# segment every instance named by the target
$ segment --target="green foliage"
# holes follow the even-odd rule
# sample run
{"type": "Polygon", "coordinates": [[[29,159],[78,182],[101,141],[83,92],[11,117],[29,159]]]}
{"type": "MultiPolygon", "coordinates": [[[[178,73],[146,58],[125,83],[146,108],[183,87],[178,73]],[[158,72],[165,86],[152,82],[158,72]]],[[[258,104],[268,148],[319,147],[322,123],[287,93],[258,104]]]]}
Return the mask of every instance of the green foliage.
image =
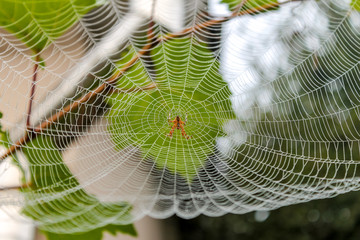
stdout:
{"type": "MultiPolygon", "coordinates": [[[[4,131],[2,129],[2,125],[0,121],[0,143],[3,143],[1,144],[5,143],[6,139],[6,135],[4,131]]],[[[2,112],[1,111],[0,114],[0,120],[3,116],[2,112]]]]}
{"type": "Polygon", "coordinates": [[[38,60],[35,59],[35,63],[36,61],[38,65],[41,69],[45,69],[46,65],[45,64],[45,60],[39,56],[39,60],[38,60]]]}
{"type": "MultiPolygon", "coordinates": [[[[189,38],[171,40],[160,44],[151,51],[151,56],[153,60],[156,74],[156,89],[151,92],[143,92],[120,94],[114,94],[108,98],[111,108],[107,116],[110,122],[109,131],[116,146],[119,150],[131,145],[140,147],[144,158],[153,159],[159,167],[166,167],[174,173],[178,173],[190,181],[207,158],[214,151],[216,138],[224,135],[222,128],[223,124],[234,117],[234,115],[229,98],[230,92],[226,83],[218,72],[219,64],[205,44],[196,42],[189,38]],[[172,121],[178,114],[184,122],[187,113],[188,119],[185,128],[186,133],[193,137],[186,140],[181,134],[181,130],[175,130],[172,138],[167,136],[171,128],[168,123],[168,118],[170,111],[172,121]]],[[[143,65],[138,62],[120,79],[118,84],[119,88],[147,85],[151,83],[143,65]]]]}
{"type": "Polygon", "coordinates": [[[351,5],[355,10],[360,11],[360,1],[358,0],[352,0],[351,3],[351,5]]]}
{"type": "MultiPolygon", "coordinates": [[[[241,10],[245,10],[259,8],[257,13],[262,11],[264,10],[260,8],[263,6],[265,6],[271,4],[276,4],[279,2],[276,0],[248,0],[244,5],[241,10]]],[[[221,3],[224,3],[228,5],[229,10],[234,11],[237,6],[245,0],[222,0],[221,3]]],[[[269,9],[265,9],[268,11],[269,10],[274,10],[278,8],[277,6],[269,9]]]]}
{"type": "Polygon", "coordinates": [[[48,240],[97,240],[101,240],[103,237],[103,232],[105,232],[106,231],[115,236],[118,232],[125,233],[123,234],[128,234],[135,237],[137,236],[137,233],[133,225],[116,225],[110,224],[100,228],[98,228],[88,232],[76,234],[58,234],[50,232],[44,232],[44,233],[47,237],[48,240]]]}
{"type": "Polygon", "coordinates": [[[67,235],[71,230],[77,233],[76,237],[83,236],[90,236],[89,229],[93,233],[94,239],[100,239],[102,231],[106,230],[112,233],[118,231],[135,236],[136,232],[132,225],[128,226],[112,226],[119,225],[124,222],[131,222],[131,206],[125,202],[107,203],[102,203],[94,197],[86,193],[64,163],[61,154],[56,148],[50,137],[39,136],[28,144],[22,150],[27,157],[31,176],[31,189],[24,189],[23,191],[26,203],[22,211],[26,215],[37,221],[40,225],[41,229],[46,232],[50,239],[60,239],[62,233],[67,235]],[[102,226],[104,227],[93,230],[93,226],[102,226]]]}
{"type": "Polygon", "coordinates": [[[12,33],[36,53],[40,52],[44,48],[61,35],[76,22],[79,18],[85,14],[95,6],[96,0],[52,0],[48,1],[30,0],[23,1],[15,0],[1,0],[0,17],[0,25],[10,32],[12,33]]]}

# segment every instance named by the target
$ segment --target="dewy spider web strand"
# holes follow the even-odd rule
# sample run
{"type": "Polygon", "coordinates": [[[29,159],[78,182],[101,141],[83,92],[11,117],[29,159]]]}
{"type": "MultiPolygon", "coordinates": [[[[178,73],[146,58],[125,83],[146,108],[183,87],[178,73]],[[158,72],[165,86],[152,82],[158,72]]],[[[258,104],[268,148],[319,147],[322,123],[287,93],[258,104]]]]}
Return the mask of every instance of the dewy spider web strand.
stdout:
{"type": "MultiPolygon", "coordinates": [[[[175,214],[187,219],[202,214],[217,216],[227,212],[244,213],[255,210],[268,210],[309,200],[333,196],[359,188],[360,135],[356,127],[359,123],[360,87],[357,82],[359,54],[359,14],[334,1],[311,1],[290,3],[276,10],[253,16],[232,17],[210,20],[202,1],[184,1],[186,12],[184,19],[185,27],[180,33],[174,34],[160,24],[159,10],[153,13],[154,26],[146,20],[124,45],[113,56],[103,59],[106,64],[90,71],[88,75],[93,76],[99,85],[89,92],[89,87],[77,86],[80,98],[70,97],[54,110],[54,114],[34,129],[40,134],[32,142],[28,134],[11,148],[24,147],[24,153],[41,148],[45,152],[31,159],[30,167],[40,167],[38,185],[48,173],[52,184],[36,189],[38,199],[25,202],[31,206],[41,202],[50,208],[37,209],[37,215],[58,214],[74,207],[69,202],[55,203],[67,197],[78,199],[81,211],[39,222],[46,230],[54,232],[80,232],[112,222],[124,224],[147,215],[162,218],[175,214]],[[60,171],[46,172],[47,167],[61,166],[61,162],[46,162],[44,157],[51,158],[53,149],[61,150],[64,162],[73,175],[59,180],[60,171]],[[172,140],[168,137],[171,127],[168,123],[168,114],[172,120],[178,115],[183,120],[187,114],[186,133],[193,138],[185,139],[179,130],[174,130],[172,140]],[[95,205],[85,205],[95,200],[88,196],[95,196],[102,203],[107,203],[111,211],[103,213],[92,211],[95,205]],[[131,206],[131,218],[127,214],[127,210],[110,204],[122,200],[131,206]],[[38,143],[45,137],[55,139],[54,147],[50,142],[38,143]],[[121,76],[113,73],[115,69],[120,69],[122,81],[114,81],[121,76]],[[144,34],[150,35],[151,44],[143,41],[144,34]],[[232,19],[222,26],[223,36],[219,35],[220,23],[232,19]],[[148,32],[148,26],[153,26],[153,32],[148,32]],[[107,88],[110,80],[114,88],[107,88]],[[74,185],[73,180],[79,181],[80,185],[74,185]],[[57,192],[58,186],[64,190],[57,192]],[[98,103],[105,100],[107,104],[98,103]]],[[[56,56],[61,53],[74,62],[78,61],[77,51],[83,50],[91,52],[110,28],[131,10],[124,2],[112,2],[87,15],[41,55],[47,64],[39,73],[39,90],[48,90],[51,85],[41,84],[47,78],[56,77],[65,80],[56,70],[63,64],[68,71],[72,66],[56,56]],[[83,41],[69,47],[65,37],[77,34],[82,36],[83,41]],[[50,62],[53,57],[59,64],[50,62]]],[[[27,72],[18,69],[11,54],[24,59],[29,59],[23,45],[2,32],[8,48],[1,57],[3,63],[0,73],[5,73],[9,79],[29,79],[27,72]]],[[[274,8],[277,4],[240,11],[239,16],[274,8]]],[[[20,89],[13,80],[5,88],[19,95],[20,89]]],[[[1,199],[2,204],[19,204],[19,197],[1,199]]],[[[2,104],[3,108],[17,107],[17,103],[9,101],[2,104]]],[[[6,156],[11,155],[17,149],[12,149],[6,156]]],[[[153,6],[163,2],[159,0],[153,6]]]]}
{"type": "MultiPolygon", "coordinates": [[[[107,85],[110,85],[118,79],[132,64],[138,60],[140,56],[146,53],[148,49],[155,43],[152,42],[143,47],[141,51],[137,52],[137,54],[134,58],[130,60],[127,66],[120,70],[111,78],[105,83],[97,88],[86,95],[76,100],[71,104],[65,107],[59,112],[55,114],[49,118],[41,124],[33,129],[35,134],[41,131],[46,128],[51,124],[61,118],[64,114],[77,107],[79,103],[85,102],[92,97],[95,96],[103,91],[107,85]]],[[[173,34],[171,33],[166,35],[155,41],[156,42],[160,42],[184,35],[215,24],[217,24],[232,18],[226,18],[219,20],[211,20],[201,23],[197,25],[193,28],[189,28],[185,30],[180,33],[173,34]]],[[[23,146],[26,142],[30,140],[29,135],[27,134],[8,149],[6,153],[0,156],[0,160],[4,160],[4,159],[12,154],[17,150],[23,146]]],[[[280,3],[262,5],[261,7],[256,7],[252,9],[241,11],[237,16],[254,13],[262,9],[273,8],[281,4],[298,1],[303,1],[301,0],[291,0],[280,3]]],[[[127,92],[126,88],[124,91],[127,92]]]]}

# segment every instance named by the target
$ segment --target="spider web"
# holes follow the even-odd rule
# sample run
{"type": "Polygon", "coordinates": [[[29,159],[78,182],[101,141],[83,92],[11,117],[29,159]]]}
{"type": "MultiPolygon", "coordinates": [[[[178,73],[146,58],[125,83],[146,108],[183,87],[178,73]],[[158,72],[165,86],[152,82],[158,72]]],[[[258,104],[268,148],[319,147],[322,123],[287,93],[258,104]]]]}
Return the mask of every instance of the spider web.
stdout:
{"type": "MultiPolygon", "coordinates": [[[[37,160],[27,162],[18,151],[18,157],[25,170],[25,178],[30,179],[33,173],[26,169],[40,167],[39,182],[52,179],[52,184],[37,189],[39,199],[13,193],[9,191],[3,194],[0,200],[2,206],[34,206],[40,201],[51,205],[44,212],[60,212],[67,208],[54,200],[73,195],[80,202],[92,201],[91,195],[103,203],[125,202],[131,205],[131,213],[110,207],[116,214],[104,212],[100,217],[92,205],[81,204],[85,217],[77,218],[77,214],[66,216],[73,221],[67,226],[60,217],[44,222],[38,221],[46,230],[54,232],[78,232],[114,223],[126,224],[147,215],[158,218],[165,218],[175,214],[186,219],[200,215],[219,216],[229,212],[240,214],[256,210],[269,210],[315,199],[331,197],[359,189],[359,171],[357,165],[360,158],[359,131],[359,44],[360,14],[341,1],[306,1],[284,4],[277,10],[250,16],[241,16],[221,24],[210,25],[204,28],[194,28],[192,32],[151,46],[151,53],[140,57],[115,85],[119,93],[112,93],[108,90],[85,102],[41,133],[42,138],[51,138],[53,143],[42,143],[26,146],[24,151],[45,150],[37,160]],[[48,163],[45,156],[52,156],[48,149],[61,151],[64,162],[72,176],[61,179],[59,172],[47,172],[46,167],[57,166],[59,162],[48,163]],[[188,120],[184,128],[190,139],[183,138],[180,130],[175,129],[172,139],[167,135],[171,128],[168,123],[169,113],[172,121],[177,115],[188,120]],[[124,89],[141,88],[151,85],[152,89],[127,93],[124,89]],[[59,185],[64,189],[60,194],[56,189],[59,185]],[[79,182],[75,187],[72,180],[79,182]]],[[[91,11],[40,53],[46,65],[39,70],[31,122],[35,126],[101,84],[139,52],[149,36],[151,2],[135,2],[142,10],[121,1],[111,1],[91,11]]],[[[1,82],[0,95],[3,126],[10,131],[11,142],[16,142],[24,133],[34,62],[30,48],[7,31],[0,30],[1,82]]],[[[158,0],[154,13],[154,37],[191,28],[214,17],[207,14],[206,1],[178,1],[179,15],[174,14],[177,10],[161,10],[167,4],[158,0]]],[[[10,164],[9,159],[2,164],[10,164]]]]}

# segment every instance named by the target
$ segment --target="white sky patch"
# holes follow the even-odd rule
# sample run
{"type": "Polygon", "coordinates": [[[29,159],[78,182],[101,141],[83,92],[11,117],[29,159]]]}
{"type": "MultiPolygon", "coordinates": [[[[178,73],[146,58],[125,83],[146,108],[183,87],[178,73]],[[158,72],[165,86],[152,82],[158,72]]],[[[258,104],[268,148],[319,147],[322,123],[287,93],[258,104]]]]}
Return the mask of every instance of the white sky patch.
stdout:
{"type": "Polygon", "coordinates": [[[253,94],[248,94],[250,90],[257,89],[261,81],[262,77],[258,74],[257,70],[253,68],[253,62],[258,58],[257,56],[264,53],[264,47],[262,39],[262,35],[264,31],[271,31],[266,29],[267,25],[263,18],[256,17],[256,20],[251,17],[240,17],[224,24],[223,35],[224,39],[226,39],[223,44],[224,49],[223,49],[221,61],[221,68],[224,78],[228,82],[230,90],[233,94],[233,106],[238,117],[244,116],[246,111],[254,104],[254,98],[253,94]]]}
{"type": "MultiPolygon", "coordinates": [[[[254,118],[254,106],[259,107],[263,111],[273,111],[272,107],[274,103],[274,90],[271,83],[279,77],[279,72],[291,72],[293,67],[289,61],[290,51],[283,39],[292,38],[297,32],[301,33],[302,39],[308,49],[315,52],[321,45],[321,41],[327,38],[329,33],[328,27],[328,19],[313,1],[306,3],[290,3],[280,7],[278,10],[252,16],[242,16],[231,20],[223,24],[222,39],[221,66],[221,72],[232,93],[231,99],[233,108],[238,119],[245,121],[254,118]]],[[[219,150],[225,154],[230,149],[225,147],[225,143],[231,146],[246,142],[248,129],[245,130],[241,128],[234,128],[228,136],[227,140],[221,139],[218,144],[219,150]],[[241,132],[241,137],[236,135],[236,131],[241,132]]]]}
{"type": "Polygon", "coordinates": [[[246,119],[250,116],[246,114],[253,105],[255,101],[261,107],[265,107],[272,104],[272,95],[269,91],[270,83],[278,77],[279,71],[289,70],[291,66],[289,64],[289,51],[285,46],[281,38],[291,37],[295,32],[300,32],[306,37],[303,39],[308,49],[314,51],[321,46],[321,40],[327,37],[329,32],[327,28],[328,20],[321,11],[315,4],[310,2],[299,5],[299,3],[287,4],[283,6],[278,10],[253,16],[242,16],[234,19],[228,22],[223,25],[223,50],[221,54],[221,71],[233,95],[232,101],[235,112],[240,119],[246,119]]]}
{"type": "Polygon", "coordinates": [[[34,237],[35,233],[35,229],[33,225],[30,221],[25,221],[23,218],[20,214],[21,207],[17,207],[17,209],[16,209],[10,213],[5,212],[3,209],[0,209],[0,239],[5,240],[32,240],[34,237]]]}
{"type": "Polygon", "coordinates": [[[360,32],[360,13],[357,11],[352,11],[350,14],[350,21],[351,25],[355,31],[360,32]]]}
{"type": "Polygon", "coordinates": [[[0,165],[0,188],[16,186],[18,186],[20,183],[21,174],[18,168],[9,162],[9,157],[6,161],[1,164],[0,165]]]}
{"type": "MultiPolygon", "coordinates": [[[[182,30],[184,26],[185,12],[185,5],[184,0],[156,0],[154,9],[154,15],[153,17],[156,22],[167,27],[174,32],[178,32],[182,30]]],[[[153,3],[155,0],[134,0],[130,1],[132,9],[142,15],[146,18],[150,18],[152,14],[153,3]]]]}
{"type": "Polygon", "coordinates": [[[211,16],[216,17],[226,17],[231,15],[231,13],[228,8],[228,5],[220,2],[222,1],[220,0],[208,0],[208,11],[211,16]]]}

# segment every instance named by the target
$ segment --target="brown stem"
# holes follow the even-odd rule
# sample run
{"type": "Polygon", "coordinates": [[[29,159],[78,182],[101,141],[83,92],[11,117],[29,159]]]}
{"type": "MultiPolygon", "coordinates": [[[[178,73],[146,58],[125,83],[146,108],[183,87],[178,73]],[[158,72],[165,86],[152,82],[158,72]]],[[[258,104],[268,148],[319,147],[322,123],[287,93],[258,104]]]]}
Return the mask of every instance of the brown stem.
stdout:
{"type": "MultiPolygon", "coordinates": [[[[0,163],[6,158],[12,154],[26,144],[30,140],[36,137],[38,133],[40,133],[45,129],[62,117],[67,113],[75,109],[82,103],[86,102],[101,93],[105,90],[107,86],[114,84],[118,78],[136,62],[139,58],[141,56],[146,53],[146,52],[150,47],[152,43],[148,43],[128,62],[127,62],[123,68],[115,72],[112,77],[102,84],[95,89],[66,106],[58,112],[48,118],[33,129],[33,134],[26,134],[9,148],[7,150],[4,154],[0,156],[0,163]]],[[[141,90],[141,88],[136,88],[132,89],[124,89],[124,92],[137,91],[141,90]]],[[[152,89],[156,87],[154,83],[144,88],[144,90],[152,89]]]]}
{"type": "Polygon", "coordinates": [[[35,91],[37,78],[37,74],[39,66],[40,56],[38,53],[35,58],[35,61],[33,75],[31,87],[30,96],[29,100],[27,116],[26,123],[26,129],[29,130],[31,129],[30,125],[31,113],[32,109],[33,101],[35,95],[35,91]]]}
{"type": "Polygon", "coordinates": [[[243,7],[248,0],[242,0],[236,7],[232,13],[231,15],[232,17],[237,16],[237,15],[243,7]]]}
{"type": "MultiPolygon", "coordinates": [[[[41,123],[33,129],[34,133],[30,135],[26,134],[9,148],[7,150],[4,154],[0,156],[0,163],[7,157],[9,156],[26,144],[26,143],[34,138],[41,132],[66,114],[72,110],[76,109],[81,103],[84,103],[101,93],[105,90],[107,86],[114,84],[118,78],[134,64],[140,57],[146,53],[149,49],[154,44],[193,32],[201,29],[211,25],[218,24],[222,22],[226,21],[236,16],[255,13],[261,10],[270,9],[287,3],[299,1],[304,1],[302,0],[289,0],[284,2],[278,3],[272,3],[249,9],[240,12],[234,16],[227,17],[222,19],[210,20],[199,24],[194,27],[188,28],[179,33],[172,33],[161,37],[154,42],[156,43],[148,43],[121,69],[115,72],[111,78],[101,85],[87,94],[77,99],[73,102],[62,109],[41,123]]],[[[127,92],[138,91],[142,88],[134,88],[133,90],[129,89],[124,89],[123,92],[127,92]]],[[[154,89],[157,85],[153,84],[142,89],[145,90],[154,89]]]]}
{"type": "Polygon", "coordinates": [[[156,88],[156,84],[155,83],[151,83],[150,85],[143,87],[139,88],[141,87],[137,87],[126,89],[117,89],[119,88],[115,89],[114,88],[109,92],[112,93],[127,93],[134,92],[145,91],[149,90],[154,89],[156,88]]]}

